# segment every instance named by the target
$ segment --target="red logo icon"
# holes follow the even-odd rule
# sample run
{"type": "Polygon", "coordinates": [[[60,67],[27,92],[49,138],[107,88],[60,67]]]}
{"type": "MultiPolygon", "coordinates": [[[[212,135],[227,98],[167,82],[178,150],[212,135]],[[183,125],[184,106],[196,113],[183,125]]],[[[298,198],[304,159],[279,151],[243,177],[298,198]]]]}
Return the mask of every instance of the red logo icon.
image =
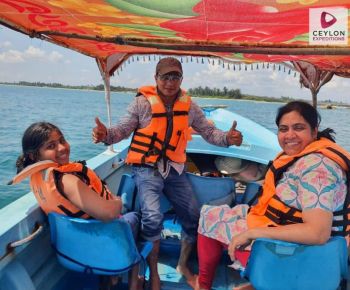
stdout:
{"type": "Polygon", "coordinates": [[[329,27],[333,25],[337,20],[335,16],[327,12],[322,12],[321,15],[321,27],[324,29],[329,27]],[[331,18],[331,19],[327,21],[326,18],[328,16],[332,17],[331,18]]]}

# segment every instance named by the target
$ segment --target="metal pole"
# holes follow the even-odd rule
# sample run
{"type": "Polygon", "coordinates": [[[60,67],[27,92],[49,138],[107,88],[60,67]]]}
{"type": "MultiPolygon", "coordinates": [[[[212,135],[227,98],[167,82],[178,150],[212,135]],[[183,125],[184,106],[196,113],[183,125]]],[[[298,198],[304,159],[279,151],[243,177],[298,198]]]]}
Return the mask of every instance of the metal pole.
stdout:
{"type": "MultiPolygon", "coordinates": [[[[108,72],[104,72],[103,75],[104,87],[105,95],[105,99],[107,107],[107,111],[108,127],[111,127],[112,125],[111,112],[110,91],[110,77],[108,72]]],[[[108,147],[108,151],[112,153],[116,152],[113,149],[113,145],[109,145],[108,147]]]]}
{"type": "MultiPolygon", "coordinates": [[[[107,111],[108,127],[111,127],[112,123],[111,114],[110,95],[110,76],[107,67],[107,61],[105,60],[100,59],[96,59],[97,64],[104,83],[105,100],[107,107],[107,111]]],[[[107,151],[107,152],[112,153],[116,153],[113,149],[113,145],[109,145],[107,151]]]]}

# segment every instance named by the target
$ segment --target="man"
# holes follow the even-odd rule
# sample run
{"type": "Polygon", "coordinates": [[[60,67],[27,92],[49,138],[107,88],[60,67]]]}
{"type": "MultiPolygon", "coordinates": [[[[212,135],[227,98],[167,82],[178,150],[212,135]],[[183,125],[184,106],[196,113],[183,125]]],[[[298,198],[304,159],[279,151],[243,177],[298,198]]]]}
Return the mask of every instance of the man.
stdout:
{"type": "Polygon", "coordinates": [[[188,268],[187,262],[194,243],[196,239],[199,215],[199,209],[190,184],[184,171],[184,166],[186,159],[186,145],[191,136],[191,127],[199,133],[207,142],[220,146],[241,145],[242,141],[242,134],[235,129],[236,121],[228,132],[224,132],[218,129],[206,119],[202,111],[180,87],[183,76],[182,65],[175,57],[165,57],[157,63],[155,76],[156,86],[141,87],[134,101],[129,105],[127,113],[118,124],[108,129],[96,118],[96,126],[93,130],[93,139],[94,143],[102,142],[109,144],[116,143],[129,136],[134,132],[126,162],[132,165],[140,203],[142,216],[141,221],[141,236],[145,239],[153,242],[153,249],[149,257],[151,290],[160,290],[160,281],[157,266],[160,238],[163,216],[160,210],[160,193],[164,193],[171,203],[182,225],[181,250],[177,271],[186,277],[187,281],[194,287],[195,277],[188,268]]]}

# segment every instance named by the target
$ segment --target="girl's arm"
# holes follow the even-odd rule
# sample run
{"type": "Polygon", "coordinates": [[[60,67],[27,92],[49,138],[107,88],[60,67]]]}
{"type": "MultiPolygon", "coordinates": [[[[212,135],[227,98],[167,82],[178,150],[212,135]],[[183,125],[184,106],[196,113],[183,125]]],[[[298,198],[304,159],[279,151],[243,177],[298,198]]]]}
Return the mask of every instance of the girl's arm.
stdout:
{"type": "Polygon", "coordinates": [[[121,199],[117,197],[111,200],[106,200],[101,197],[83,182],[76,176],[71,174],[64,174],[61,181],[62,183],[62,188],[68,199],[77,207],[96,219],[104,221],[109,221],[116,218],[120,215],[122,208],[122,204],[121,199]]]}

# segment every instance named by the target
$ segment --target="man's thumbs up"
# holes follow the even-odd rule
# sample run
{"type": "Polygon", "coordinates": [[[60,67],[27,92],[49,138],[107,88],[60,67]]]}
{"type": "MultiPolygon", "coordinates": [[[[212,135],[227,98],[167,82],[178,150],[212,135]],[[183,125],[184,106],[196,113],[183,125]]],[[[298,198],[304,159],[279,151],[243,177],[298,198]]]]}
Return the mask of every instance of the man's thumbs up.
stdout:
{"type": "Polygon", "coordinates": [[[232,126],[228,132],[227,131],[226,139],[229,146],[233,145],[240,146],[242,143],[243,137],[240,131],[236,130],[237,122],[238,121],[233,121],[232,126]]]}
{"type": "Polygon", "coordinates": [[[235,119],[232,124],[232,126],[230,130],[231,132],[232,130],[235,131],[236,130],[237,122],[235,119]]]}
{"type": "Polygon", "coordinates": [[[96,117],[95,120],[96,126],[93,128],[92,137],[94,143],[98,143],[102,141],[106,138],[107,133],[107,129],[105,125],[100,121],[98,117],[96,117]]]}

